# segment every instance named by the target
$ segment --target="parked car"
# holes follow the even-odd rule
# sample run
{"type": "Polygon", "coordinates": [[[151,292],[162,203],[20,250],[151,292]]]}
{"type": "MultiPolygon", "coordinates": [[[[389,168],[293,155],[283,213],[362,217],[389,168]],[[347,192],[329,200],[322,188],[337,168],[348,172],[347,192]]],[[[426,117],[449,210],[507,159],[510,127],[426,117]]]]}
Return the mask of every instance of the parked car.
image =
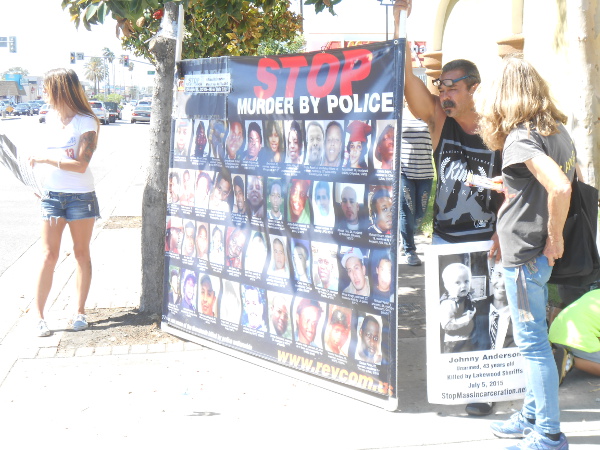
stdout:
{"type": "Polygon", "coordinates": [[[12,114],[16,116],[26,115],[28,116],[32,115],[32,112],[30,107],[29,104],[25,103],[21,103],[17,105],[16,106],[13,111],[12,114]]]}
{"type": "Polygon", "coordinates": [[[117,119],[121,120],[122,118],[121,108],[119,104],[115,102],[103,102],[107,110],[108,108],[109,114],[110,122],[115,123],[117,119]]]}
{"type": "Polygon", "coordinates": [[[39,111],[42,105],[39,104],[35,102],[30,102],[28,103],[32,112],[32,114],[39,114],[39,111]]]}
{"type": "Polygon", "coordinates": [[[41,123],[45,123],[46,115],[49,111],[51,109],[50,106],[51,105],[45,104],[40,108],[39,115],[39,122],[41,123]]]}
{"type": "Polygon", "coordinates": [[[13,110],[14,109],[10,103],[5,101],[1,101],[0,104],[0,114],[4,114],[9,115],[13,110]]]}
{"type": "Polygon", "coordinates": [[[102,124],[109,125],[110,121],[109,113],[105,106],[103,102],[94,100],[89,102],[92,109],[94,113],[102,124]]]}
{"type": "Polygon", "coordinates": [[[144,122],[150,122],[151,114],[151,107],[142,105],[143,106],[137,106],[134,110],[131,117],[131,123],[144,122]]]}

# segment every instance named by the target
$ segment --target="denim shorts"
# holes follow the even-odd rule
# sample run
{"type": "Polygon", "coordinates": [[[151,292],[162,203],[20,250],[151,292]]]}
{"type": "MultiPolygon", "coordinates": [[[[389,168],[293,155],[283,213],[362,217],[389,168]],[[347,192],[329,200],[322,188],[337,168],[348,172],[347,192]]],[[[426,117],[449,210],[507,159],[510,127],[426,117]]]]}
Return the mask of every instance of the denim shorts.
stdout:
{"type": "Polygon", "coordinates": [[[85,193],[66,193],[46,191],[41,200],[42,219],[47,220],[63,218],[68,222],[80,219],[94,218],[100,219],[98,200],[94,191],[85,193]]]}

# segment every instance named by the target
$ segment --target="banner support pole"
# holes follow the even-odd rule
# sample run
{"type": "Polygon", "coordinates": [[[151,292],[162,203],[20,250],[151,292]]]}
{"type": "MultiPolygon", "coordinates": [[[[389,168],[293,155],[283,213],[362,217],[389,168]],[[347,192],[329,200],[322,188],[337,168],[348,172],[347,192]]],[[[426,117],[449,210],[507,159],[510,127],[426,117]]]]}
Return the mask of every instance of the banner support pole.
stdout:
{"type": "Polygon", "coordinates": [[[407,38],[407,12],[403,10],[400,14],[399,25],[399,37],[402,38],[407,38]]]}
{"type": "Polygon", "coordinates": [[[178,12],[177,29],[176,40],[175,59],[176,64],[181,61],[182,55],[183,28],[184,18],[184,14],[183,5],[180,4],[178,7],[178,12]]]}

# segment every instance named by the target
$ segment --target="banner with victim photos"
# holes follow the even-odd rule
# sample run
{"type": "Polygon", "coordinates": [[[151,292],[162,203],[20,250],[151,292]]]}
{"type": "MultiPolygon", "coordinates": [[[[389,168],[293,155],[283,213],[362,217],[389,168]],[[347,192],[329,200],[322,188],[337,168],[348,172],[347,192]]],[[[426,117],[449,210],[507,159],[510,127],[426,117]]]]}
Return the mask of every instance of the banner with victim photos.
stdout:
{"type": "Polygon", "coordinates": [[[263,359],[384,399],[396,398],[396,255],[399,140],[403,85],[404,43],[389,42],[323,52],[267,57],[228,57],[183,61],[179,66],[179,83],[175,98],[165,240],[165,281],[163,325],[188,337],[206,339],[263,359]]]}

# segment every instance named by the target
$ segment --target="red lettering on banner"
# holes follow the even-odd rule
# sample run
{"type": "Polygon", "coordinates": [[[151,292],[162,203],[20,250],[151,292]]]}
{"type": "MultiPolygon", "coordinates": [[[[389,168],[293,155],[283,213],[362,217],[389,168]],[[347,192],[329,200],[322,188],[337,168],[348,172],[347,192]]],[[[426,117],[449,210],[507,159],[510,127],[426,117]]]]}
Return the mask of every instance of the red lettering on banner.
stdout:
{"type": "Polygon", "coordinates": [[[275,92],[277,84],[277,75],[267,69],[280,69],[279,64],[275,60],[268,58],[260,58],[257,69],[257,79],[268,87],[265,89],[259,86],[254,86],[254,92],[257,98],[271,98],[275,92]]]}
{"type": "Polygon", "coordinates": [[[293,56],[291,57],[281,57],[281,63],[283,68],[289,68],[290,71],[287,82],[284,97],[294,97],[296,83],[300,68],[308,65],[306,58],[302,56],[293,56]]]}
{"type": "MultiPolygon", "coordinates": [[[[351,49],[343,51],[345,61],[340,75],[341,62],[335,55],[328,53],[318,53],[313,57],[307,79],[307,89],[309,94],[316,98],[325,97],[333,91],[339,74],[340,80],[340,95],[353,96],[352,84],[368,77],[371,71],[372,53],[365,49],[351,49]],[[317,76],[326,65],[327,75],[322,85],[318,85],[317,76]]],[[[305,56],[280,57],[280,65],[276,60],[269,58],[261,58],[258,63],[257,70],[257,79],[267,87],[254,86],[254,92],[257,98],[269,98],[273,96],[277,88],[279,72],[283,69],[289,69],[289,74],[287,78],[284,96],[288,98],[293,98],[295,94],[296,83],[300,72],[300,68],[308,66],[308,62],[305,56]]]]}
{"type": "Polygon", "coordinates": [[[345,63],[341,73],[340,92],[341,95],[353,95],[352,84],[353,82],[363,80],[370,74],[371,68],[372,54],[369,50],[363,49],[354,49],[350,50],[344,50],[343,52],[345,56],[345,63]],[[359,62],[361,63],[356,67],[359,62]]]}
{"type": "Polygon", "coordinates": [[[340,61],[333,55],[329,53],[319,53],[313,58],[307,81],[307,88],[310,95],[316,98],[322,98],[329,94],[333,90],[340,67],[340,61]],[[326,64],[328,71],[328,74],[322,86],[317,83],[317,76],[319,72],[326,64]]]}

